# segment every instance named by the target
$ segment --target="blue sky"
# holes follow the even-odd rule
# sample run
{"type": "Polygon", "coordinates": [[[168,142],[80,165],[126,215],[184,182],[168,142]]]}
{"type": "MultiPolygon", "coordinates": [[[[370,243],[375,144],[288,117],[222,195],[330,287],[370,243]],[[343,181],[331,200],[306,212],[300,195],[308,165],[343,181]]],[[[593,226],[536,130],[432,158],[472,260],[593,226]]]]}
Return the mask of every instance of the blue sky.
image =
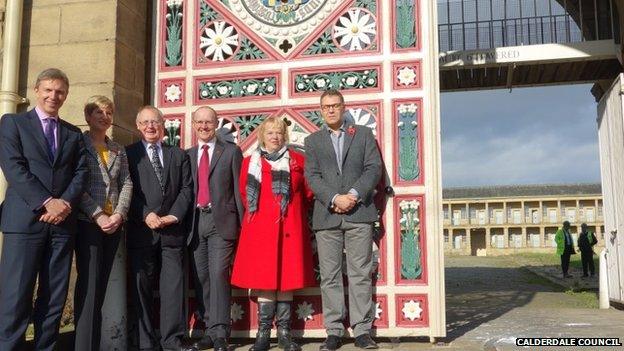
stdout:
{"type": "Polygon", "coordinates": [[[442,155],[443,187],[463,186],[524,184],[600,182],[600,173],[596,116],[596,104],[590,92],[591,84],[547,87],[514,89],[511,93],[507,90],[498,90],[452,93],[443,93],[441,97],[442,155]]]}

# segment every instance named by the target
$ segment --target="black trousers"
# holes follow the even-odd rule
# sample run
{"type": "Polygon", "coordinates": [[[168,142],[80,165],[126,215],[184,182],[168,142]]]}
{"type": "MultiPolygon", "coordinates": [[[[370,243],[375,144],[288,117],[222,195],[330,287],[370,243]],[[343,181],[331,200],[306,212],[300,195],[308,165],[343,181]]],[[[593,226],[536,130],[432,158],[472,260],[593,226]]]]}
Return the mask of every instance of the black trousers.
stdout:
{"type": "Polygon", "coordinates": [[[103,232],[97,224],[91,222],[79,221],[75,247],[77,276],[74,296],[75,350],[86,350],[99,351],[100,347],[102,315],[101,310],[104,300],[108,281],[121,236],[121,230],[109,235],[103,232]]]}
{"type": "Polygon", "coordinates": [[[2,256],[0,263],[0,351],[20,351],[25,349],[24,336],[29,322],[32,318],[35,333],[34,344],[36,350],[51,351],[55,349],[58,337],[60,322],[67,295],[74,243],[74,234],[56,232],[53,227],[48,226],[44,232],[36,233],[4,233],[2,256]],[[33,294],[37,277],[39,277],[37,296],[33,307],[33,294]]]}
{"type": "Polygon", "coordinates": [[[231,268],[236,241],[224,239],[217,233],[212,213],[196,210],[198,219],[196,224],[197,234],[192,246],[193,254],[193,269],[195,277],[195,291],[198,304],[198,311],[206,325],[206,332],[213,340],[217,338],[228,338],[230,331],[230,309],[231,289],[230,280],[231,268]]]}
{"type": "Polygon", "coordinates": [[[593,258],[593,251],[581,251],[581,256],[583,272],[583,275],[586,276],[588,275],[588,270],[593,276],[595,273],[595,268],[593,258]]]}
{"type": "Polygon", "coordinates": [[[148,348],[158,348],[158,343],[155,332],[156,327],[153,323],[155,314],[154,307],[154,291],[156,277],[159,277],[160,318],[159,325],[161,338],[160,343],[163,349],[175,348],[180,345],[185,329],[183,302],[184,297],[183,282],[183,247],[162,246],[160,242],[147,247],[128,249],[131,273],[132,302],[138,330],[138,345],[139,349],[148,348]]]}
{"type": "Polygon", "coordinates": [[[569,265],[570,261],[571,253],[572,255],[573,251],[567,247],[564,249],[564,253],[561,256],[561,264],[562,272],[564,276],[568,274],[569,265]]]}

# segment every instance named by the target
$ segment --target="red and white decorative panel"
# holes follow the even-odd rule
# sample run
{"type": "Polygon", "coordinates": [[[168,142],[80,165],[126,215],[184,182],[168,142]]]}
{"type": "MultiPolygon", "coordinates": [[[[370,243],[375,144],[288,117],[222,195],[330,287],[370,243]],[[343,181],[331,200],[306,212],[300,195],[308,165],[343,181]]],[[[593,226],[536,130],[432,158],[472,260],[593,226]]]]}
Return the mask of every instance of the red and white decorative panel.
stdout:
{"type": "MultiPolygon", "coordinates": [[[[164,111],[171,130],[168,140],[184,147],[196,145],[191,126],[191,114],[198,106],[209,105],[219,112],[219,136],[238,144],[246,154],[257,145],[257,128],[267,116],[278,116],[288,121],[291,143],[296,147],[302,146],[306,136],[322,127],[324,123],[319,110],[319,97],[327,88],[339,89],[346,98],[346,118],[353,123],[368,126],[373,130],[383,157],[385,175],[377,188],[376,202],[380,210],[380,218],[375,231],[375,329],[379,336],[424,335],[432,337],[444,336],[443,268],[439,208],[441,202],[436,40],[435,3],[419,0],[160,0],[158,4],[156,73],[154,78],[155,104],[164,111]]],[[[293,325],[306,336],[324,336],[324,330],[320,292],[317,288],[295,293],[293,325]]],[[[238,289],[232,301],[233,336],[252,336],[257,322],[255,297],[238,289]]]]}
{"type": "Polygon", "coordinates": [[[428,295],[424,294],[395,294],[396,318],[396,323],[397,327],[427,327],[429,324],[428,301],[428,295]]]}

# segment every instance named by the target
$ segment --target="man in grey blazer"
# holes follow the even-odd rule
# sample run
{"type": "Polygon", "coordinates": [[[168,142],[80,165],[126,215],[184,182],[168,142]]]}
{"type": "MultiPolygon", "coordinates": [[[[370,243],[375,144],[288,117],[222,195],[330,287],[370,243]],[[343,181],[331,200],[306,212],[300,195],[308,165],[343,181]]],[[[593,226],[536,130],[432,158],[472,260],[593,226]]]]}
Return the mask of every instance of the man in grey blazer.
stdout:
{"type": "Polygon", "coordinates": [[[239,189],[239,176],[242,158],[242,153],[239,147],[234,144],[220,140],[216,135],[218,121],[216,111],[207,106],[201,106],[192,115],[192,125],[198,140],[198,145],[187,150],[190,159],[194,193],[193,208],[189,215],[190,231],[187,242],[193,253],[193,264],[195,276],[195,291],[198,304],[198,312],[206,325],[206,335],[194,345],[197,349],[204,349],[214,347],[214,351],[228,351],[227,338],[230,332],[230,300],[231,296],[230,277],[231,266],[243,211],[239,189]]]}
{"type": "Polygon", "coordinates": [[[341,345],[341,338],[344,332],[343,319],[346,315],[342,271],[343,249],[346,251],[350,323],[355,339],[355,346],[365,349],[377,349],[377,344],[369,337],[374,317],[374,305],[372,299],[372,280],[371,276],[372,256],[373,224],[379,217],[373,201],[374,190],[382,175],[382,162],[376,141],[370,128],[346,123],[344,117],[344,99],[341,93],[335,90],[328,90],[321,95],[321,113],[326,125],[305,139],[306,160],[305,167],[305,176],[315,195],[313,219],[313,228],[316,232],[320,269],[324,323],[328,336],[320,347],[321,351],[337,350],[341,345]]]}

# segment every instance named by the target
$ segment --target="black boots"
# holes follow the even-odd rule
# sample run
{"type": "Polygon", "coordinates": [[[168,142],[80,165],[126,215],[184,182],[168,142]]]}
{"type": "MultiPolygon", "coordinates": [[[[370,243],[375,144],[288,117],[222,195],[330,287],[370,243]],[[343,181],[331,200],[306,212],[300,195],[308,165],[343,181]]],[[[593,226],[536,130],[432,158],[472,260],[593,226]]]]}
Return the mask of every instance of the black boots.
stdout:
{"type": "Polygon", "coordinates": [[[290,326],[291,322],[291,301],[281,302],[269,301],[271,302],[258,302],[258,330],[255,342],[249,351],[266,351],[270,349],[270,339],[272,326],[274,316],[276,320],[278,341],[278,347],[286,351],[301,351],[301,347],[296,343],[292,339],[290,326]]]}
{"type": "Polygon", "coordinates": [[[296,343],[292,339],[291,331],[290,327],[291,321],[291,301],[277,301],[276,318],[277,329],[278,343],[278,347],[286,351],[300,351],[301,347],[296,343]]]}
{"type": "Polygon", "coordinates": [[[270,301],[268,302],[258,302],[258,331],[256,337],[255,343],[250,349],[250,351],[265,351],[270,349],[270,339],[273,320],[275,313],[276,301],[270,301]]]}

